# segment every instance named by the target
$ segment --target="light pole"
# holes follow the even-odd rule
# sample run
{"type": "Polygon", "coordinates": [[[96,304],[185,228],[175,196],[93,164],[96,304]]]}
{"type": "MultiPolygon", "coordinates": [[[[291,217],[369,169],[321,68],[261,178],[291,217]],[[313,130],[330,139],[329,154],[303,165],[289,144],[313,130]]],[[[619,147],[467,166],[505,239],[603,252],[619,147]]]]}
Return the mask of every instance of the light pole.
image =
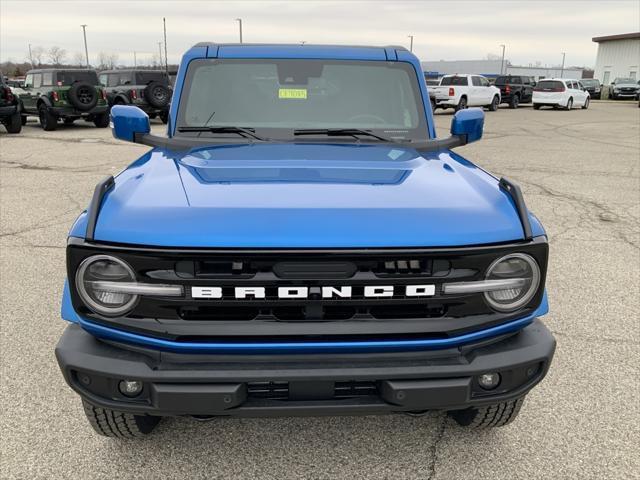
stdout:
{"type": "Polygon", "coordinates": [[[236,20],[239,24],[239,41],[242,45],[243,41],[243,37],[242,24],[242,19],[240,18],[236,18],[236,20]]]}
{"type": "Polygon", "coordinates": [[[414,36],[413,35],[408,35],[408,38],[410,38],[410,51],[411,53],[413,48],[413,44],[414,36]]]}
{"type": "Polygon", "coordinates": [[[166,24],[166,19],[167,18],[163,17],[163,22],[164,42],[165,63],[165,71],[168,77],[168,66],[167,49],[167,45],[166,24]]]}
{"type": "Polygon", "coordinates": [[[89,63],[89,59],[87,43],[86,34],[86,28],[88,25],[86,24],[81,25],[81,26],[83,30],[84,43],[86,59],[87,68],[91,67],[90,66],[89,63]]]}
{"type": "Polygon", "coordinates": [[[136,51],[133,52],[134,64],[134,68],[138,67],[137,66],[137,64],[136,51]]]}
{"type": "Polygon", "coordinates": [[[501,68],[500,73],[501,75],[504,74],[503,69],[504,71],[504,66],[505,48],[506,48],[504,44],[501,44],[502,50],[501,68]]]}
{"type": "Polygon", "coordinates": [[[30,62],[33,68],[35,69],[35,64],[34,66],[32,54],[31,44],[29,44],[29,54],[30,62]]]}
{"type": "Polygon", "coordinates": [[[566,53],[565,52],[561,52],[563,56],[562,61],[561,69],[561,73],[560,78],[563,78],[563,74],[565,62],[565,57],[566,53]]]}
{"type": "Polygon", "coordinates": [[[161,69],[163,65],[162,54],[162,42],[158,42],[159,50],[159,61],[160,67],[161,69]]]}

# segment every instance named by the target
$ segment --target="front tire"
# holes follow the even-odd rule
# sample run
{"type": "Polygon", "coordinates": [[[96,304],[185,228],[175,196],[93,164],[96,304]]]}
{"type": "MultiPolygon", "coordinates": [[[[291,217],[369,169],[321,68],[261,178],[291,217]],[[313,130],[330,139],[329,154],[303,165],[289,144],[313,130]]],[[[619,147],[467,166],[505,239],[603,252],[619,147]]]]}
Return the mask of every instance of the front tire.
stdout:
{"type": "Polygon", "coordinates": [[[99,434],[107,437],[128,438],[134,438],[141,437],[150,433],[156,426],[159,422],[161,418],[152,416],[138,415],[116,411],[95,406],[83,400],[83,407],[86,416],[94,430],[99,434]]]}
{"type": "Polygon", "coordinates": [[[488,107],[489,111],[497,111],[499,106],[500,101],[498,96],[496,94],[493,99],[491,103],[488,107]]]}
{"type": "Polygon", "coordinates": [[[108,111],[103,113],[95,116],[93,120],[93,122],[97,128],[105,128],[109,126],[110,119],[110,115],[108,111]]]}
{"type": "Polygon", "coordinates": [[[10,116],[5,124],[5,128],[6,128],[8,133],[12,134],[16,134],[21,132],[22,127],[21,114],[18,112],[10,116]]]}
{"type": "Polygon", "coordinates": [[[169,113],[166,111],[159,113],[159,116],[163,124],[167,124],[168,122],[169,117],[169,113]]]}
{"type": "Polygon", "coordinates": [[[590,101],[591,100],[587,97],[585,100],[585,102],[583,106],[582,105],[582,109],[588,109],[590,101]]]}
{"type": "Polygon", "coordinates": [[[518,415],[523,403],[525,397],[521,397],[513,400],[483,407],[474,407],[463,410],[449,411],[448,415],[460,426],[471,429],[485,429],[504,426],[514,421],[518,415]]]}
{"type": "Polygon", "coordinates": [[[510,100],[509,104],[509,108],[513,109],[517,109],[519,105],[519,96],[517,95],[513,95],[510,100]]]}
{"type": "Polygon", "coordinates": [[[24,126],[27,124],[28,116],[26,115],[22,115],[21,120],[21,125],[24,126]]]}
{"type": "Polygon", "coordinates": [[[570,97],[567,103],[566,110],[572,110],[573,106],[573,99],[574,98],[570,97]]]}
{"type": "Polygon", "coordinates": [[[533,109],[535,110],[539,110],[541,107],[541,105],[539,104],[533,104],[533,109]]]}
{"type": "Polygon", "coordinates": [[[57,126],[57,117],[50,112],[48,108],[45,104],[41,104],[38,108],[39,120],[42,128],[46,131],[51,131],[56,130],[57,126]]]}

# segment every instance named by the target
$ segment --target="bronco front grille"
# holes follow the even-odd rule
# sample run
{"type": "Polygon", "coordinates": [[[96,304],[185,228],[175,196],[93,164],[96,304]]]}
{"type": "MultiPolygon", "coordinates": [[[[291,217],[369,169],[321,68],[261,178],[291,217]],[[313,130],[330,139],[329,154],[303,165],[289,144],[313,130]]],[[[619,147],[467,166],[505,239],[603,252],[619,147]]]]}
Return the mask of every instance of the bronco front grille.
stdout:
{"type": "Polygon", "coordinates": [[[141,297],[134,309],[123,318],[107,319],[94,314],[84,305],[70,281],[72,300],[77,312],[99,323],[170,339],[195,341],[199,338],[218,339],[237,338],[285,338],[314,340],[363,336],[379,338],[399,336],[441,338],[500,323],[532,311],[541,302],[544,284],[528,306],[516,314],[504,314],[492,310],[479,293],[442,295],[442,283],[483,280],[486,269],[497,257],[514,252],[525,252],[537,258],[544,279],[547,261],[547,242],[540,239],[508,245],[441,249],[374,250],[242,251],[135,248],[89,244],[71,241],[68,247],[68,277],[73,278],[80,263],[90,255],[101,253],[117,256],[133,268],[140,282],[184,286],[183,297],[141,297]],[[304,288],[306,296],[280,298],[279,288],[304,288]],[[394,287],[392,296],[366,296],[366,288],[394,287]],[[426,296],[410,296],[407,288],[427,285],[434,292],[426,296]],[[234,292],[239,288],[249,289],[262,288],[265,294],[238,298],[234,292]],[[323,288],[350,288],[349,295],[324,297],[323,288]],[[216,295],[206,299],[193,293],[198,288],[215,289],[216,295]]]}

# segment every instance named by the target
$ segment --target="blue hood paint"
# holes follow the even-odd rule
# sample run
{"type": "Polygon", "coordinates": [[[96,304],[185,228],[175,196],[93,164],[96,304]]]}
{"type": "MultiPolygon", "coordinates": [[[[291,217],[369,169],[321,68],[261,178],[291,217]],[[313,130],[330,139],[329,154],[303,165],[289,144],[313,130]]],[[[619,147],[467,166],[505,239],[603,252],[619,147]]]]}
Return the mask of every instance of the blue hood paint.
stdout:
{"type": "MultiPolygon", "coordinates": [[[[180,155],[157,149],[147,153],[116,178],[115,187],[105,196],[95,234],[95,241],[154,246],[232,248],[314,248],[445,247],[499,243],[523,239],[523,231],[511,199],[497,187],[497,180],[471,163],[449,151],[435,152],[422,156],[412,149],[393,148],[387,145],[275,144],[212,146],[180,155]]],[[[87,218],[81,216],[70,234],[82,238],[87,218]]],[[[534,235],[544,234],[539,222],[532,216],[534,235]]]]}

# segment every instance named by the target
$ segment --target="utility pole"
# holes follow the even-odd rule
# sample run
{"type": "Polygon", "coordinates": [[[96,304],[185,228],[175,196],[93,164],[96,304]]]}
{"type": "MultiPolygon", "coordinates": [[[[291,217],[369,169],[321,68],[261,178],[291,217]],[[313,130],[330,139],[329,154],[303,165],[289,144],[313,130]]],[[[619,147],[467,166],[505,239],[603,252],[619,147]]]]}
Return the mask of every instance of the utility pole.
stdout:
{"type": "Polygon", "coordinates": [[[160,67],[161,69],[163,65],[162,54],[162,42],[158,42],[159,52],[159,61],[160,67]]]}
{"type": "Polygon", "coordinates": [[[134,64],[134,68],[138,67],[137,66],[137,64],[136,51],[133,52],[134,64]]]}
{"type": "Polygon", "coordinates": [[[501,75],[504,74],[504,67],[505,49],[505,45],[501,43],[502,51],[501,68],[500,73],[501,75]]]}
{"type": "Polygon", "coordinates": [[[29,44],[29,54],[30,62],[33,68],[35,69],[35,64],[34,66],[32,54],[31,44],[29,44]]]}
{"type": "Polygon", "coordinates": [[[410,52],[412,52],[413,48],[413,44],[414,36],[412,35],[408,35],[408,38],[410,38],[410,52]]]}
{"type": "Polygon", "coordinates": [[[237,20],[239,24],[239,43],[243,44],[243,38],[242,23],[242,19],[240,18],[236,18],[236,22],[237,20]]]}
{"type": "Polygon", "coordinates": [[[168,67],[167,50],[167,46],[166,27],[166,19],[167,18],[163,17],[163,21],[164,39],[165,61],[165,69],[167,76],[168,74],[168,67]]]}
{"type": "Polygon", "coordinates": [[[565,52],[561,52],[563,56],[562,60],[561,73],[560,78],[563,78],[564,67],[565,63],[565,57],[566,53],[565,52]]]}
{"type": "Polygon", "coordinates": [[[87,43],[86,34],[86,27],[89,26],[85,24],[81,25],[81,26],[83,30],[84,44],[85,49],[86,61],[87,68],[91,67],[90,66],[89,63],[89,59],[87,43]]]}

